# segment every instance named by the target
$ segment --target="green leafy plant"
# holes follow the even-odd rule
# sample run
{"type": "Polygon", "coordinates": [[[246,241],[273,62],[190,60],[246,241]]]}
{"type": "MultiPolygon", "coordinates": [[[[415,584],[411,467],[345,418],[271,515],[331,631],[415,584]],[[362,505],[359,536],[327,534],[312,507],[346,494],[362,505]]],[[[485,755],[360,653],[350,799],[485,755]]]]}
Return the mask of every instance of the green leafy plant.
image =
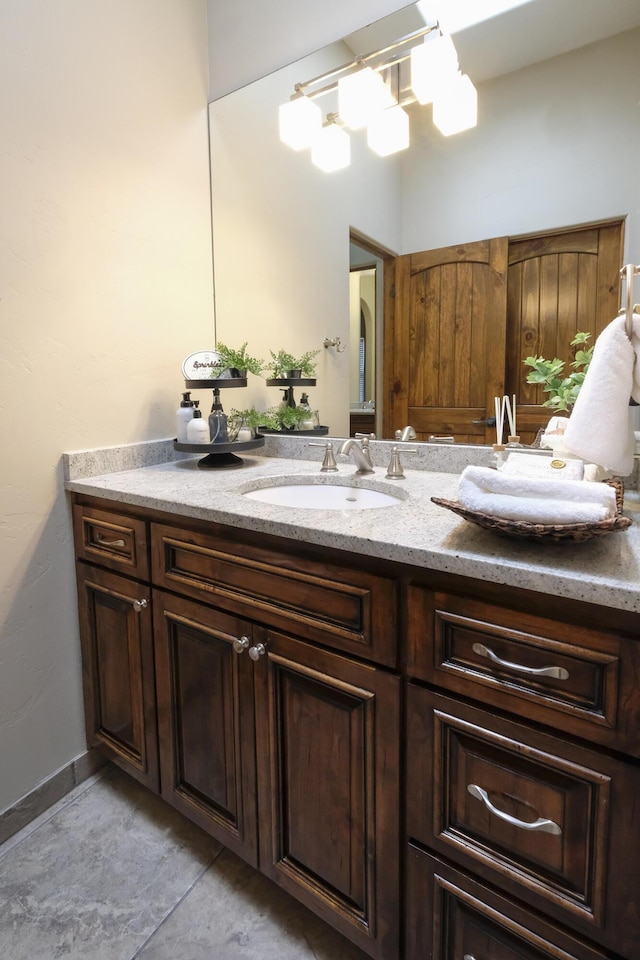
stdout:
{"type": "Polygon", "coordinates": [[[256,358],[247,353],[247,342],[245,341],[240,348],[236,350],[226,346],[223,342],[218,342],[216,349],[220,359],[215,369],[213,376],[216,377],[226,370],[247,371],[259,375],[265,367],[264,361],[256,358]]]}
{"type": "Polygon", "coordinates": [[[257,410],[254,406],[243,410],[232,409],[230,415],[234,420],[240,422],[244,420],[249,427],[256,428],[261,425],[264,425],[265,417],[265,413],[257,410]]]}
{"type": "Polygon", "coordinates": [[[306,379],[314,379],[317,364],[313,360],[320,352],[319,350],[305,352],[299,359],[286,351],[281,349],[276,353],[270,351],[272,360],[268,367],[272,373],[272,377],[276,379],[286,379],[290,377],[290,372],[296,370],[300,371],[299,377],[306,379]]]}
{"type": "Polygon", "coordinates": [[[565,377],[565,361],[558,358],[547,360],[542,357],[531,356],[524,359],[524,364],[532,368],[527,377],[527,383],[542,385],[544,393],[549,395],[542,405],[558,411],[570,411],[575,403],[591,361],[594,347],[586,344],[592,334],[578,331],[569,345],[575,348],[573,361],[571,363],[572,371],[565,377]]]}
{"type": "Polygon", "coordinates": [[[282,430],[293,430],[303,421],[309,418],[309,410],[298,406],[291,407],[287,406],[273,407],[260,415],[259,425],[263,426],[271,430],[281,431],[282,430]]]}

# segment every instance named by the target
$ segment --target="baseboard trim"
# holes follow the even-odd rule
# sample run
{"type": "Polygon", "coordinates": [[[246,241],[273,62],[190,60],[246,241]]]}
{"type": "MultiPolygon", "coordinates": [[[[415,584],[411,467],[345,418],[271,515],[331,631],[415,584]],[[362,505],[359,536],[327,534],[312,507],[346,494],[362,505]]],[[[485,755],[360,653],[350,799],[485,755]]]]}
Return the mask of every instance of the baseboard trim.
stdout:
{"type": "Polygon", "coordinates": [[[0,845],[38,817],[72,790],[99,770],[107,761],[97,750],[90,750],[79,756],[45,780],[32,791],[0,814],[0,845]]]}

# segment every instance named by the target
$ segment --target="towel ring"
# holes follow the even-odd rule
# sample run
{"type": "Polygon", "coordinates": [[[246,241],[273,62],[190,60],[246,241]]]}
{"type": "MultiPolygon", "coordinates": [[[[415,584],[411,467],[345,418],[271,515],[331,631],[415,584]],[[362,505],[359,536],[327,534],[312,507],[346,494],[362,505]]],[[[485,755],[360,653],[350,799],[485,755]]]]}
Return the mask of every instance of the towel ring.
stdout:
{"type": "Polygon", "coordinates": [[[620,269],[620,276],[626,280],[626,295],[624,304],[619,311],[619,315],[625,314],[625,328],[627,336],[631,341],[633,330],[633,314],[636,309],[640,309],[637,304],[633,304],[634,282],[634,277],[640,275],[640,265],[628,264],[620,269]]]}

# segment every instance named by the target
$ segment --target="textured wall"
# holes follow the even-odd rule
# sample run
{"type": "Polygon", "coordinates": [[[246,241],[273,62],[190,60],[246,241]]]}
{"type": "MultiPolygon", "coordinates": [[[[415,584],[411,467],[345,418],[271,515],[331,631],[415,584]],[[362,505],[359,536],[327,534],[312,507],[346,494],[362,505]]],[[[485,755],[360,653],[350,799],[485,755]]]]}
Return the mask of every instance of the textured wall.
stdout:
{"type": "Polygon", "coordinates": [[[61,451],[172,436],[183,356],[213,343],[212,296],[206,107],[208,77],[205,0],[56,0],[8,0],[0,5],[0,131],[0,435],[2,464],[0,482],[0,812],[84,749],[75,589],[68,505],[62,489],[61,451]]]}

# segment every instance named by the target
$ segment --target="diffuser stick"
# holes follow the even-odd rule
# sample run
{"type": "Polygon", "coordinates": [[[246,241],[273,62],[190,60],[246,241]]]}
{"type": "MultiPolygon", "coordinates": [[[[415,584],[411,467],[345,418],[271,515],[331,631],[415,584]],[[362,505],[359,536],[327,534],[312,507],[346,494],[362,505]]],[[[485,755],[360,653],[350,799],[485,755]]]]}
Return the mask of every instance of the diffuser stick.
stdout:
{"type": "Polygon", "coordinates": [[[508,398],[495,397],[496,426],[497,440],[497,444],[502,444],[504,425],[504,420],[505,406],[504,401],[508,398]]]}

